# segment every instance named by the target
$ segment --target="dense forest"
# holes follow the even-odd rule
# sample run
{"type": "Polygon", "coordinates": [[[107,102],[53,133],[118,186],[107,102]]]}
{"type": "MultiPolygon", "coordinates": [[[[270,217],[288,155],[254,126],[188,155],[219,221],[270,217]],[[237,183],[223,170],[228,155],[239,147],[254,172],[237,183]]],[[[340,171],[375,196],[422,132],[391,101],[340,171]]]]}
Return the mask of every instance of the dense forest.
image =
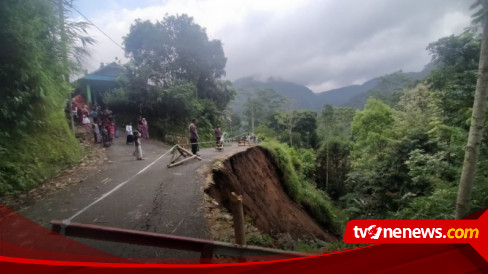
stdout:
{"type": "MultiPolygon", "coordinates": [[[[283,161],[282,167],[296,185],[302,185],[306,190],[295,189],[290,194],[309,206],[316,215],[326,215],[325,219],[337,223],[356,218],[454,218],[466,144],[472,120],[473,104],[477,87],[478,70],[483,37],[479,30],[472,29],[434,41],[426,47],[432,58],[430,73],[425,78],[412,80],[399,71],[380,78],[364,98],[356,99],[366,104],[361,109],[323,105],[321,111],[297,109],[293,101],[277,94],[275,90],[249,86],[236,90],[229,81],[223,80],[227,60],[220,40],[209,40],[205,30],[186,15],[167,16],[156,22],[136,20],[124,38],[125,52],[130,59],[119,79],[120,87],[105,94],[102,102],[119,116],[118,122],[124,123],[141,114],[149,121],[153,135],[163,139],[166,135],[186,136],[188,121],[197,116],[202,139],[211,139],[214,125],[219,124],[231,136],[253,133],[283,161]],[[229,107],[238,92],[245,100],[238,111],[229,107]],[[306,199],[318,200],[321,206],[314,207],[306,199]]],[[[83,152],[70,128],[65,109],[71,92],[69,76],[74,73],[84,52],[83,45],[94,41],[82,35],[87,23],[70,22],[65,15],[69,10],[70,1],[27,0],[23,1],[6,0],[0,2],[0,81],[2,88],[0,95],[0,194],[14,194],[32,188],[62,169],[79,161],[83,152]]],[[[488,207],[488,138],[486,130],[480,145],[469,213],[488,207]]]]}
{"type": "MultiPolygon", "coordinates": [[[[307,166],[305,178],[327,194],[337,207],[342,210],[351,218],[453,218],[467,137],[469,129],[476,84],[481,41],[480,35],[472,31],[467,31],[461,35],[445,37],[428,45],[427,49],[431,55],[435,68],[424,80],[410,81],[397,72],[380,78],[378,90],[369,90],[369,97],[363,109],[325,105],[320,114],[306,110],[290,110],[290,104],[284,98],[280,101],[272,90],[257,90],[246,105],[242,119],[245,127],[250,131],[251,109],[259,119],[253,118],[256,135],[265,140],[274,139],[278,142],[287,144],[292,154],[298,157],[299,165],[307,166]]],[[[475,212],[488,206],[487,139],[483,138],[473,192],[471,212],[475,212]]]]}

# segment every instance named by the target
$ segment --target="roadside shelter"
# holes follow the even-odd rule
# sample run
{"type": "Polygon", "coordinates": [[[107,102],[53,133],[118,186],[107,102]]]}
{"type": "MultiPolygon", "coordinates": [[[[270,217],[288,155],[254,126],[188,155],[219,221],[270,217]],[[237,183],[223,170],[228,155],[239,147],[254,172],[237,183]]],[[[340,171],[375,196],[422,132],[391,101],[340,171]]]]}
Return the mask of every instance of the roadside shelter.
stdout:
{"type": "Polygon", "coordinates": [[[87,74],[81,78],[77,80],[78,84],[78,88],[76,90],[76,94],[82,94],[86,99],[88,105],[99,104],[102,102],[102,97],[103,93],[120,87],[120,86],[116,78],[124,71],[124,67],[119,64],[115,62],[113,62],[106,65],[102,63],[99,69],[89,74],[87,74]]]}

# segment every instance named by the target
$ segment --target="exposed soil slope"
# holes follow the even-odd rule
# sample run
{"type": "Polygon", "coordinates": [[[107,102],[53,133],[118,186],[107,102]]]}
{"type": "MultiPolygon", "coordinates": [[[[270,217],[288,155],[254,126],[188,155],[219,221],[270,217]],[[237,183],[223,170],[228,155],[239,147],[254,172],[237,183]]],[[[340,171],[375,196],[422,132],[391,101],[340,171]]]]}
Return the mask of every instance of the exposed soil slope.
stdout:
{"type": "Polygon", "coordinates": [[[279,181],[279,171],[268,150],[260,147],[253,147],[234,155],[220,163],[214,164],[214,182],[204,191],[228,209],[231,209],[230,199],[232,191],[243,196],[243,204],[245,216],[251,217],[255,226],[262,231],[271,235],[282,233],[288,233],[294,238],[312,236],[327,241],[336,241],[335,237],[324,230],[311,219],[304,210],[290,199],[284,191],[279,181]]]}

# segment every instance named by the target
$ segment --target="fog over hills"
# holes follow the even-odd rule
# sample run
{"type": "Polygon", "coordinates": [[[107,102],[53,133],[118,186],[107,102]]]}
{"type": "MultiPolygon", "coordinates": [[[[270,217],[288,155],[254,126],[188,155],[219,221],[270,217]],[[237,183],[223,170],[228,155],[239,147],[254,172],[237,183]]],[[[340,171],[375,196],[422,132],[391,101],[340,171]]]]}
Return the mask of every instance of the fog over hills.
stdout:
{"type": "Polygon", "coordinates": [[[405,73],[401,71],[395,72],[391,74],[374,78],[360,85],[352,85],[322,92],[315,93],[305,86],[290,82],[282,79],[270,78],[264,81],[251,77],[242,78],[233,82],[233,87],[238,91],[235,100],[231,103],[231,107],[235,112],[240,113],[244,102],[246,102],[249,92],[262,89],[271,89],[293,102],[293,109],[310,109],[320,112],[325,104],[329,104],[335,106],[344,106],[355,107],[361,109],[369,96],[369,91],[376,90],[385,90],[384,84],[385,79],[394,77],[402,79],[392,83],[389,83],[388,92],[392,92],[403,88],[405,81],[413,82],[425,78],[432,69],[432,66],[428,65],[420,72],[411,72],[405,73]]]}

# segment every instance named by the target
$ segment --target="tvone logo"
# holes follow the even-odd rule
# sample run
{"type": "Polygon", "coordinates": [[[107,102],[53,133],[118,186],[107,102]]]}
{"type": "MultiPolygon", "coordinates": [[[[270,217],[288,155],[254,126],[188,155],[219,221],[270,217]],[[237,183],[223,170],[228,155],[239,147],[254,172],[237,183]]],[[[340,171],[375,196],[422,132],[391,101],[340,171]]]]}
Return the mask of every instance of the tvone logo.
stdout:
{"type": "Polygon", "coordinates": [[[370,225],[366,230],[368,236],[372,239],[378,239],[381,233],[382,229],[381,227],[377,227],[376,225],[370,225]]]}

